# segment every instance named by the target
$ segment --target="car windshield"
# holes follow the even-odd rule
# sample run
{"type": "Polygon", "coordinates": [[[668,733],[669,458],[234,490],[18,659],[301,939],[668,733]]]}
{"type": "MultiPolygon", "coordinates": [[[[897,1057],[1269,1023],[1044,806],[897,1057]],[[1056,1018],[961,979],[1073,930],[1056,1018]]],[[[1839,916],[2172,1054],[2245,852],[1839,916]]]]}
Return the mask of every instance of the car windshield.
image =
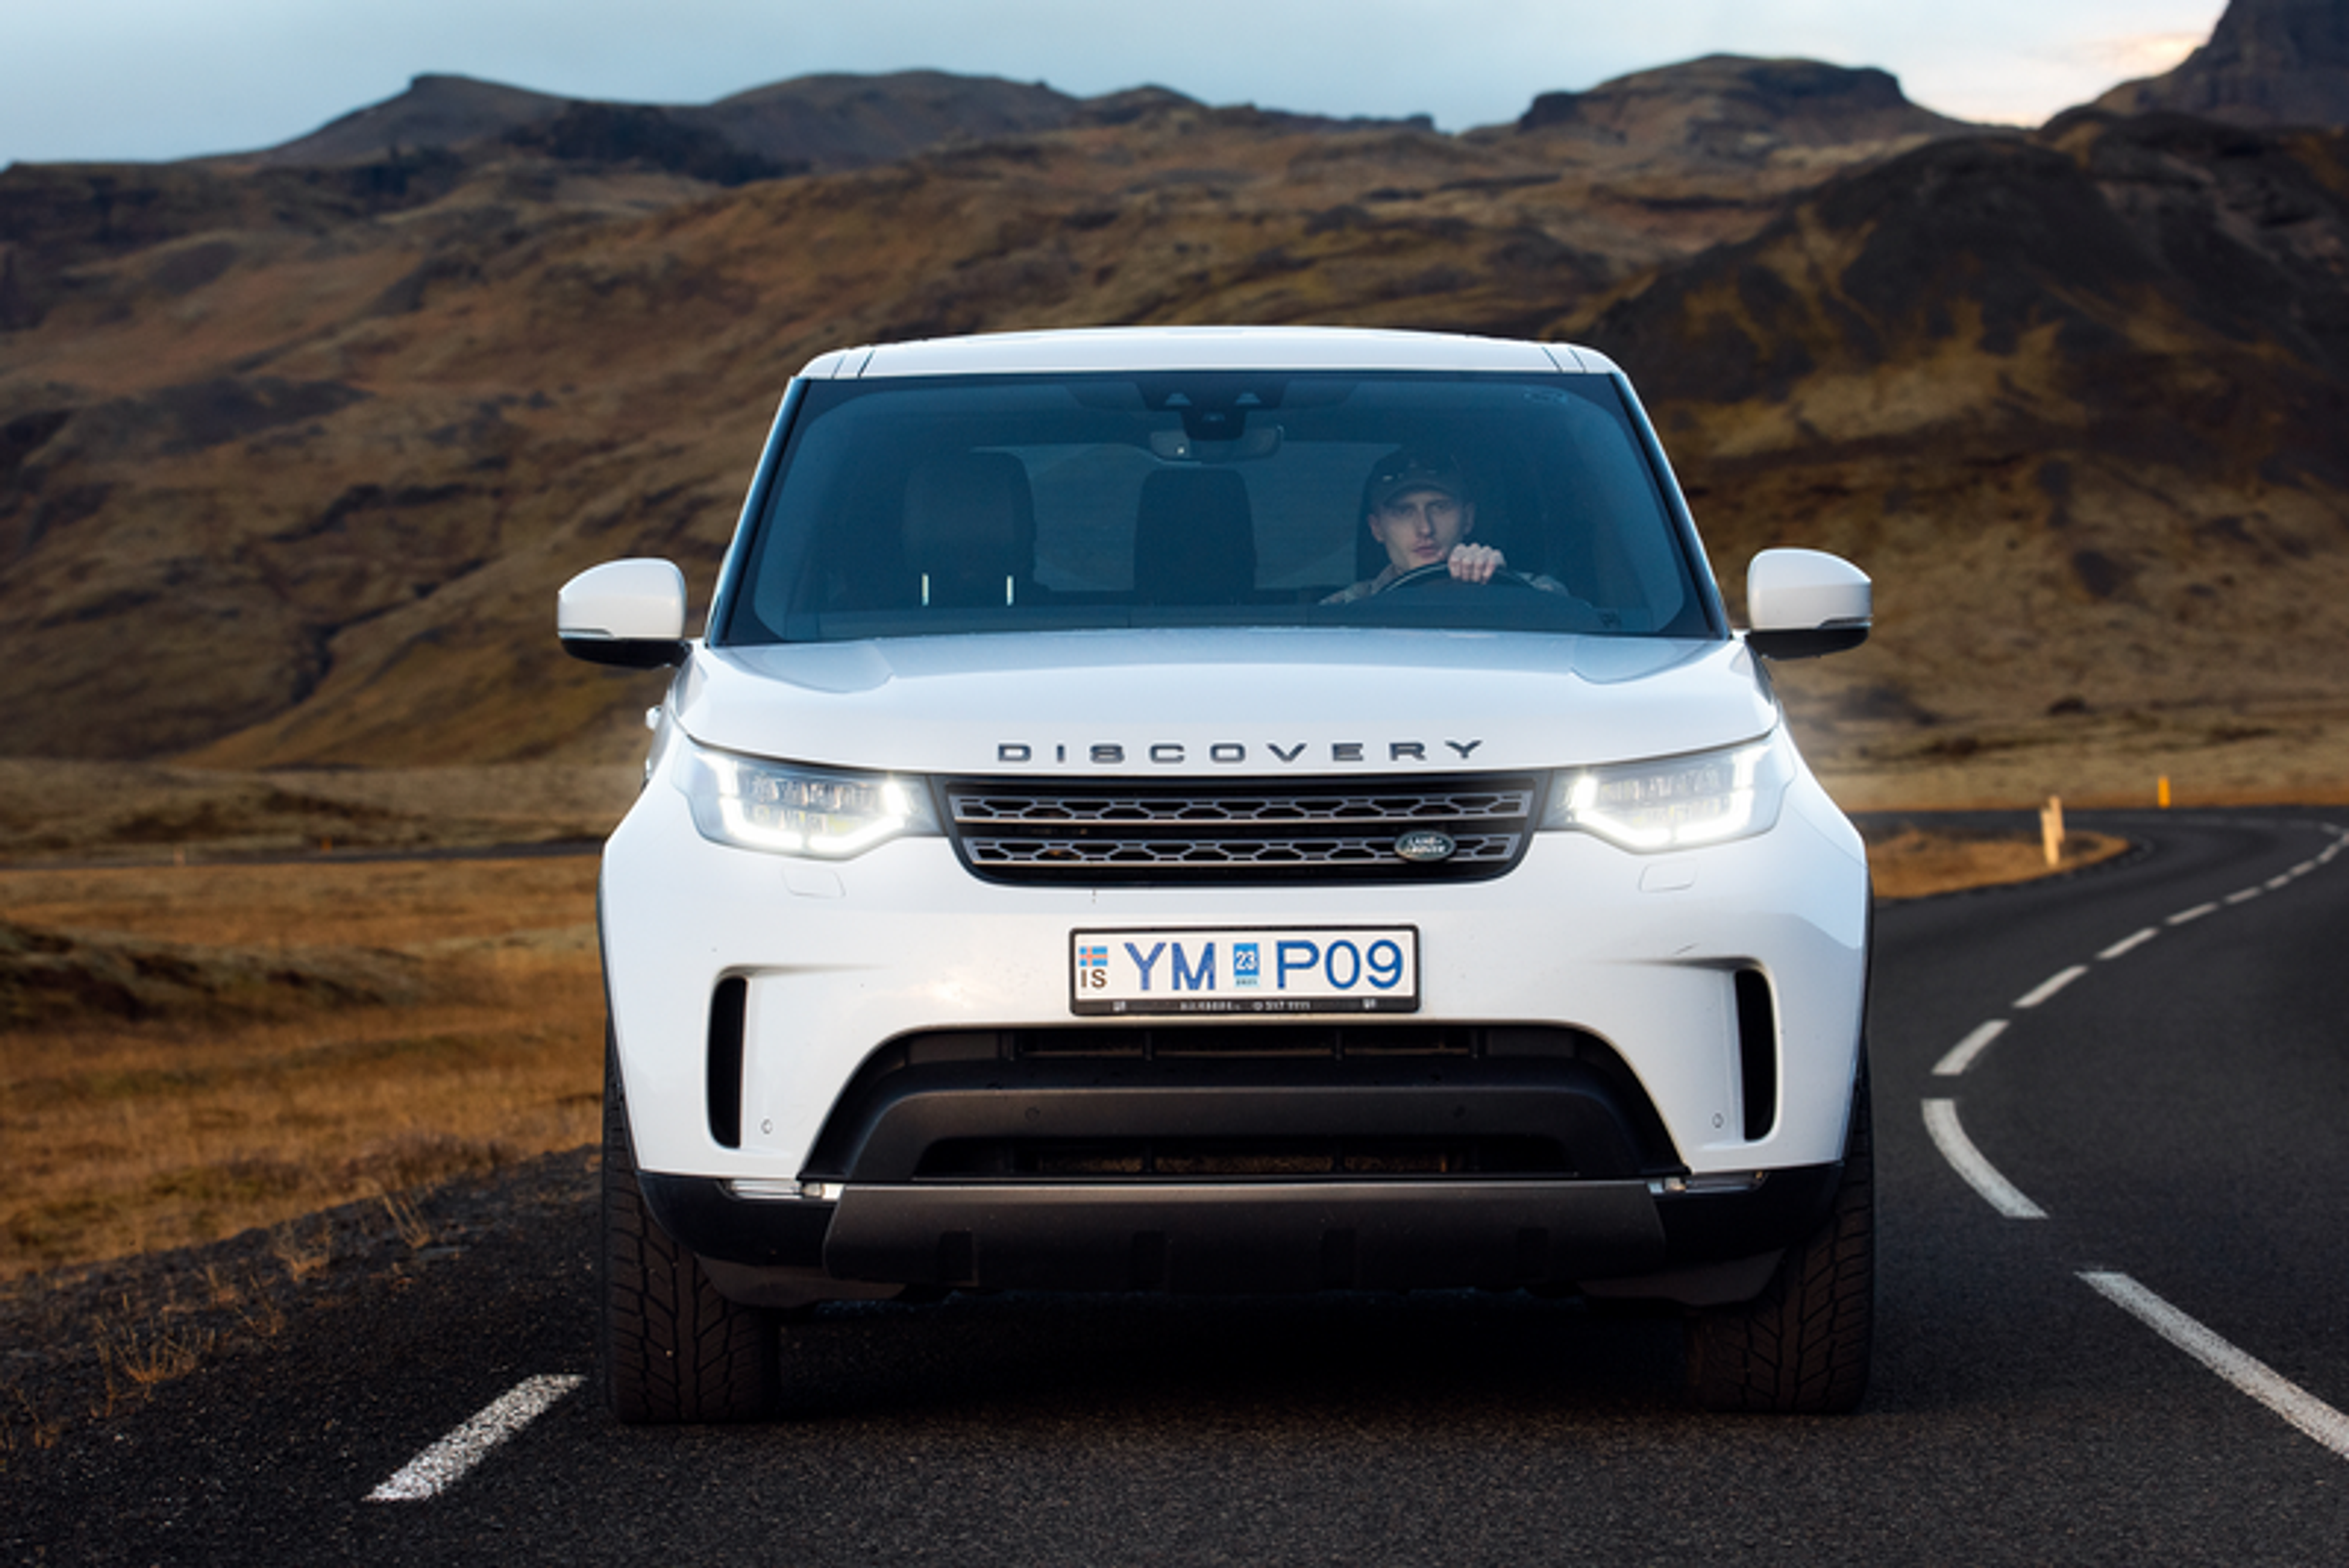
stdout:
{"type": "Polygon", "coordinates": [[[797,400],[787,442],[712,628],[719,645],[1123,627],[1392,625],[1683,638],[1720,636],[1683,528],[1678,527],[1614,379],[1594,374],[1537,376],[1170,372],[809,381],[797,400]],[[1499,550],[1506,566],[1488,583],[1456,583],[1442,566],[1419,574],[1369,525],[1377,506],[1423,506],[1445,500],[1464,539],[1499,550]]]}

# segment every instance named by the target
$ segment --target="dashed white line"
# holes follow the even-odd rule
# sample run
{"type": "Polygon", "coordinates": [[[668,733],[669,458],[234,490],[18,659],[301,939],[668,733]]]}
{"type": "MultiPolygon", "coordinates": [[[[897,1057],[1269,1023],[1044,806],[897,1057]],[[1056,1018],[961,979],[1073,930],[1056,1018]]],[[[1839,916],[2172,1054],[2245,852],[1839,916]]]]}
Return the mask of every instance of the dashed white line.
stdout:
{"type": "Polygon", "coordinates": [[[1979,1025],[1938,1062],[1933,1069],[1934,1075],[1956,1076],[1963,1074],[1976,1056],[2008,1027],[2007,1020],[1994,1019],[1979,1025]]]}
{"type": "Polygon", "coordinates": [[[1954,1102],[1947,1099],[1929,1099],[1923,1102],[1924,1121],[1933,1142],[1951,1167],[2002,1214],[2012,1219],[2035,1220],[2047,1218],[2044,1211],[1990,1165],[1966,1137],[1959,1123],[1954,1102]]]}
{"type": "Polygon", "coordinates": [[[2121,1272],[2081,1272],[2080,1279],[2155,1330],[2166,1340],[2340,1457],[2349,1459],[2349,1417],[2311,1395],[2121,1272]]]}
{"type": "Polygon", "coordinates": [[[494,1449],[585,1380],[578,1375],[548,1375],[527,1379],[426,1449],[367,1496],[372,1502],[419,1501],[433,1498],[456,1481],[494,1449]]]}
{"type": "MultiPolygon", "coordinates": [[[[2349,1459],[2349,1417],[2300,1388],[2124,1274],[2107,1271],[2084,1271],[2078,1277],[2230,1383],[2343,1459],[2349,1459]]],[[[2001,1214],[2013,1219],[2045,1219],[2044,1212],[1992,1166],[1961,1130],[1953,1099],[1925,1099],[1921,1105],[1928,1133],[1948,1164],[2001,1214]]],[[[2167,917],[2168,927],[2179,927],[2282,888],[2335,859],[2349,845],[2343,828],[2323,824],[2333,838],[2320,854],[2257,887],[2243,888],[2220,901],[2207,902],[2167,917]]],[[[1981,1051],[2005,1032],[2008,1021],[1995,1018],[1978,1026],[1934,1065],[1935,1076],[1961,1076],[1981,1051]]],[[[2089,971],[2084,964],[2062,971],[2013,1003],[2018,1010],[2036,1007],[2089,971]]],[[[2117,960],[2157,938],[2159,929],[2148,927],[2114,943],[2096,955],[2100,961],[2117,960]]]]}
{"type": "Polygon", "coordinates": [[[2024,1010],[2035,1008],[2053,997],[2067,986],[2088,972],[2086,966],[2075,965],[2051,977],[2013,1002],[2015,1008],[2024,1010]]]}

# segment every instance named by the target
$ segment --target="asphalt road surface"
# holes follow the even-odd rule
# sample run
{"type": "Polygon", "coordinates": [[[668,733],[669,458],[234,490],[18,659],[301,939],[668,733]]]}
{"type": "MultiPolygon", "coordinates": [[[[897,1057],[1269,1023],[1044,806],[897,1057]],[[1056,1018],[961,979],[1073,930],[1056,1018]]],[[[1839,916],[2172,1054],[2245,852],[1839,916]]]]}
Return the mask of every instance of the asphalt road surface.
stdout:
{"type": "Polygon", "coordinates": [[[2278,811],[2080,817],[2144,846],[2128,859],[2053,883],[1888,907],[1879,917],[1872,1017],[1882,1239],[1878,1342],[1871,1395],[1857,1417],[1723,1419],[1681,1407],[1678,1324],[1517,1296],[1453,1293],[1238,1301],[994,1296],[920,1307],[831,1307],[791,1332],[795,1415],[764,1428],[645,1430],[616,1427],[592,1378],[592,1214],[585,1186],[560,1222],[465,1249],[361,1309],[321,1316],[286,1343],[160,1388],[150,1403],[16,1459],[0,1480],[0,1549],[24,1562],[187,1563],[2334,1563],[2349,1559],[2348,1029],[2341,1002],[2349,934],[2349,812],[2278,811]]]}

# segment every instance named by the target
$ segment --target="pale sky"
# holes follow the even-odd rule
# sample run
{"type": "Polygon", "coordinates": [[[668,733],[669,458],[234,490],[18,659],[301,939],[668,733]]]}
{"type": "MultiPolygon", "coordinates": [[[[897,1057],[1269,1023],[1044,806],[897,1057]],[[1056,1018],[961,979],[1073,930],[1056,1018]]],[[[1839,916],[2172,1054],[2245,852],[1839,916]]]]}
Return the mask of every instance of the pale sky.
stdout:
{"type": "Polygon", "coordinates": [[[274,145],[401,90],[415,74],[450,71],[568,97],[695,104],[800,75],[926,67],[1037,81],[1082,97],[1154,82],[1207,101],[1344,116],[1429,114],[1447,131],[1514,119],[1540,91],[1587,88],[1615,76],[1717,52],[1811,58],[1892,70],[1912,100],[1957,118],[2035,124],[2129,78],[2164,71],[2208,36],[2224,0],[1978,0],[1927,6],[1863,0],[5,0],[0,21],[0,162],[170,159],[274,145]]]}

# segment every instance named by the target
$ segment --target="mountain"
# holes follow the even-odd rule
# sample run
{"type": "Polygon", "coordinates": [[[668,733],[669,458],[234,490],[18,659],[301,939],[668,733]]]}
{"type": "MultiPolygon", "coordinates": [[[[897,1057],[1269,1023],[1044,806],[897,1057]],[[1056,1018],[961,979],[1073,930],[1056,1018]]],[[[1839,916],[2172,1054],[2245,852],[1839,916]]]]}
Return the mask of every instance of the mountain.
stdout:
{"type": "Polygon", "coordinates": [[[1884,628],[1865,651],[1786,682],[1820,722],[1929,748],[2004,715],[2349,701],[2344,660],[2260,656],[2280,628],[2329,649],[2349,610],[2349,474],[2333,452],[2349,381],[2344,138],[2082,110],[2033,134],[1969,130],[1910,106],[1882,73],[1716,57],[1538,101],[1518,122],[1452,137],[1414,122],[1340,121],[1199,102],[1160,88],[1081,101],[1019,84],[928,76],[801,78],[691,110],[581,104],[448,78],[420,78],[378,153],[342,120],[301,155],[170,165],[16,166],[0,173],[0,697],[6,753],[261,766],[622,756],[639,745],[647,679],[566,661],[546,632],[552,589],[579,567],[621,554],[670,555],[706,594],[775,400],[793,369],[830,347],[933,334],[1115,322],[1344,322],[1591,340],[1619,355],[1650,398],[1732,593],[1745,555],[1771,542],[1844,547],[1877,574],[1884,628]]]}
{"type": "Polygon", "coordinates": [[[1058,130],[1085,116],[1087,103],[1045,86],[957,76],[936,71],[912,71],[880,77],[826,75],[804,77],[734,95],[706,107],[669,110],[680,122],[706,129],[750,152],[821,171],[850,169],[903,158],[947,142],[985,140],[1058,130]]]}
{"type": "Polygon", "coordinates": [[[925,70],[874,77],[822,74],[773,84],[702,106],[633,105],[575,100],[452,75],[421,74],[398,96],[339,118],[314,132],[258,151],[200,161],[223,168],[323,168],[372,163],[404,153],[496,153],[514,145],[574,158],[626,159],[628,132],[657,151],[662,141],[698,140],[792,173],[862,167],[959,138],[980,139],[1058,128],[1081,116],[1084,104],[1047,87],[925,70]]]}
{"type": "Polygon", "coordinates": [[[1852,706],[1981,721],[2094,705],[2140,711],[2349,696],[2336,651],[2349,634],[2349,454],[2339,436],[2349,421],[2349,137],[2269,134],[2171,116],[2128,119],[2082,110],[2030,138],[1945,140],[1817,187],[1756,235],[1662,272],[1581,325],[1581,336],[1636,369],[1718,554],[1733,560],[1771,543],[1806,543],[1849,552],[1877,576],[1879,614],[1901,657],[1821,671],[1852,706]],[[2281,637],[2297,652],[2281,659],[2251,653],[2281,637]]]}
{"type": "Polygon", "coordinates": [[[1850,69],[1814,61],[1717,55],[1612,79],[1585,92],[1543,93],[1512,128],[1519,134],[1564,134],[1605,145],[1637,149],[1642,157],[1701,156],[1752,163],[1794,152],[1830,150],[1846,159],[1981,129],[1935,114],[1908,101],[1894,76],[1877,68],[1850,69]]]}
{"type": "Polygon", "coordinates": [[[198,161],[217,167],[322,167],[371,163],[404,152],[446,150],[479,142],[557,117],[568,103],[559,97],[451,74],[427,74],[415,77],[407,89],[396,97],[351,112],[305,136],[257,151],[198,161]]]}
{"type": "Polygon", "coordinates": [[[2126,115],[2167,110],[2260,128],[2288,125],[2349,126],[2349,0],[2232,0],[2206,44],[2173,70],[2160,77],[2126,83],[2099,99],[2096,106],[2126,115]]]}
{"type": "MultiPolygon", "coordinates": [[[[1195,102],[1166,89],[1149,87],[1083,100],[1039,84],[914,69],[885,75],[814,74],[758,88],[704,105],[644,105],[572,99],[453,75],[421,74],[399,95],[337,119],[316,131],[257,151],[191,161],[196,166],[221,171],[347,170],[413,162],[474,166],[533,154],[567,163],[651,168],[730,186],[751,180],[862,168],[936,148],[1053,130],[1085,123],[1116,123],[1195,102]]],[[[1297,129],[1334,129],[1345,123],[1317,117],[1271,116],[1297,129]]]]}

